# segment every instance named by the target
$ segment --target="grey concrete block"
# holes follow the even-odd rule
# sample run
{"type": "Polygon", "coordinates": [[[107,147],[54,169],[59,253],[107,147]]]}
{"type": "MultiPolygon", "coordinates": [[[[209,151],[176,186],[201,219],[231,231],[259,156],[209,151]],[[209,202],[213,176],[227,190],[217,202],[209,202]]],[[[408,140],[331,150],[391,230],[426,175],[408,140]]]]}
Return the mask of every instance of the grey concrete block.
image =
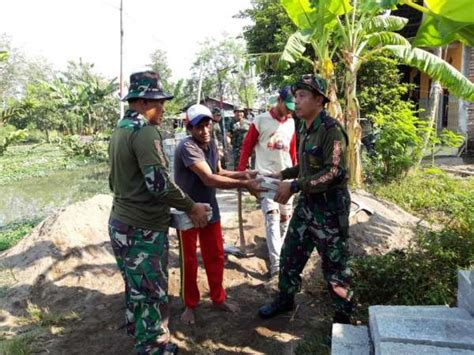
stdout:
{"type": "Polygon", "coordinates": [[[459,319],[472,320],[472,317],[467,310],[459,308],[450,308],[446,306],[371,306],[369,309],[369,316],[382,315],[392,315],[402,317],[436,318],[453,319],[459,319]]]}
{"type": "Polygon", "coordinates": [[[428,345],[442,347],[449,347],[457,349],[463,349],[474,350],[474,320],[408,317],[385,314],[387,315],[375,315],[371,317],[370,323],[372,339],[374,344],[376,354],[380,354],[380,347],[383,342],[392,342],[428,345]]]}
{"type": "Polygon", "coordinates": [[[474,317],[474,283],[472,280],[474,274],[474,270],[459,270],[458,273],[458,307],[462,308],[466,310],[474,317]]]}
{"type": "Polygon", "coordinates": [[[331,354],[338,355],[369,355],[371,350],[367,326],[356,326],[344,324],[333,324],[332,331],[332,335],[331,354]]]}
{"type": "MultiPolygon", "coordinates": [[[[174,228],[178,230],[187,230],[193,228],[194,226],[192,222],[188,216],[184,211],[180,211],[173,208],[169,211],[171,215],[170,228],[174,228]]],[[[206,204],[208,209],[207,213],[208,221],[212,218],[213,214],[213,212],[210,205],[206,204]]]]}
{"type": "Polygon", "coordinates": [[[426,345],[414,344],[397,343],[391,342],[381,342],[379,349],[381,355],[417,355],[421,354],[440,355],[473,355],[473,351],[469,350],[461,349],[455,349],[442,347],[438,347],[426,345]]]}

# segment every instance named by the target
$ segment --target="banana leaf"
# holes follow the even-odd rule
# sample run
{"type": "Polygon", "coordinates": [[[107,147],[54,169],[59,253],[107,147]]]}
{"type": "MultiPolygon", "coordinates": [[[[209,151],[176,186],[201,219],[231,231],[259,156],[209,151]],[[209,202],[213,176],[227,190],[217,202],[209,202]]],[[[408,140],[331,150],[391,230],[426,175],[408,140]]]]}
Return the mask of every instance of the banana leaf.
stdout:
{"type": "Polygon", "coordinates": [[[433,80],[438,81],[454,95],[468,101],[474,102],[474,85],[470,80],[465,77],[456,69],[448,63],[439,57],[421,49],[398,45],[389,45],[384,47],[386,49],[396,56],[405,64],[416,68],[430,76],[433,80]]]}

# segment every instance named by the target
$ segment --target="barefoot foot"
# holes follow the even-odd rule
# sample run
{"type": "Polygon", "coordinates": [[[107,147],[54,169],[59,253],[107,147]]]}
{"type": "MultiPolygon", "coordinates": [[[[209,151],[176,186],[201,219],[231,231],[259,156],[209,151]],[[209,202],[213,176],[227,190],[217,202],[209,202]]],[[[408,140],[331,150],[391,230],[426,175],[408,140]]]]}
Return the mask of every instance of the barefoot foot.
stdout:
{"type": "Polygon", "coordinates": [[[194,324],[195,324],[195,313],[193,309],[186,307],[184,312],[183,312],[181,316],[181,321],[185,324],[189,324],[187,325],[194,324]]]}

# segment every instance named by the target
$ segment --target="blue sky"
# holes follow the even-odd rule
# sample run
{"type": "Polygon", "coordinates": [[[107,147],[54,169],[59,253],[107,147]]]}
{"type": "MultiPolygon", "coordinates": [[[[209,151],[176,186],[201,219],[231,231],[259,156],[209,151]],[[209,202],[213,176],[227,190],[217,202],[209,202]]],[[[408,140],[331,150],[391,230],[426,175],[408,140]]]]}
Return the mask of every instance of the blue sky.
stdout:
{"type": "MultiPolygon", "coordinates": [[[[120,0],[12,0],[3,2],[0,14],[0,32],[9,35],[14,46],[21,48],[27,55],[44,57],[58,69],[64,68],[68,60],[77,60],[80,56],[85,61],[95,63],[97,71],[109,77],[118,76],[119,70],[119,10],[120,0]]],[[[168,52],[168,61],[175,79],[186,77],[200,43],[206,38],[221,38],[223,31],[232,36],[237,36],[241,33],[245,20],[231,18],[240,10],[250,7],[250,0],[186,0],[124,0],[124,74],[126,79],[131,72],[144,69],[149,60],[150,53],[159,48],[168,52]]]]}

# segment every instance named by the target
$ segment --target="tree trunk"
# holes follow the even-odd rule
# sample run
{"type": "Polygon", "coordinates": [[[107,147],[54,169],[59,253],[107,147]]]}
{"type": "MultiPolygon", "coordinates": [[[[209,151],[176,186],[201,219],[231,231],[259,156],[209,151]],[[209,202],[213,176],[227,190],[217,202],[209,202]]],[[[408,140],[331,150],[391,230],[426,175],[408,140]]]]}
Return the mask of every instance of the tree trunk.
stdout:
{"type": "Polygon", "coordinates": [[[329,97],[330,101],[328,104],[328,111],[330,115],[336,119],[344,126],[345,126],[344,118],[341,107],[338,100],[337,99],[337,93],[336,95],[337,89],[335,84],[332,80],[330,81],[328,80],[329,84],[328,89],[328,99],[329,97]]]}
{"type": "MultiPolygon", "coordinates": [[[[433,81],[431,84],[430,94],[429,101],[429,115],[425,118],[429,121],[427,131],[416,167],[418,168],[420,166],[426,150],[428,147],[432,133],[434,135],[433,128],[437,119],[442,91],[441,84],[437,81],[433,81]]],[[[433,54],[440,57],[442,52],[441,48],[436,48],[433,54]]],[[[434,157],[431,158],[434,159],[434,157]]]]}
{"type": "Polygon", "coordinates": [[[348,156],[348,165],[350,177],[349,183],[355,187],[361,187],[363,182],[362,175],[362,168],[360,152],[361,140],[361,128],[359,120],[360,116],[360,109],[356,94],[357,72],[347,69],[345,84],[345,100],[346,104],[345,111],[345,120],[347,132],[349,137],[348,156]]]}

